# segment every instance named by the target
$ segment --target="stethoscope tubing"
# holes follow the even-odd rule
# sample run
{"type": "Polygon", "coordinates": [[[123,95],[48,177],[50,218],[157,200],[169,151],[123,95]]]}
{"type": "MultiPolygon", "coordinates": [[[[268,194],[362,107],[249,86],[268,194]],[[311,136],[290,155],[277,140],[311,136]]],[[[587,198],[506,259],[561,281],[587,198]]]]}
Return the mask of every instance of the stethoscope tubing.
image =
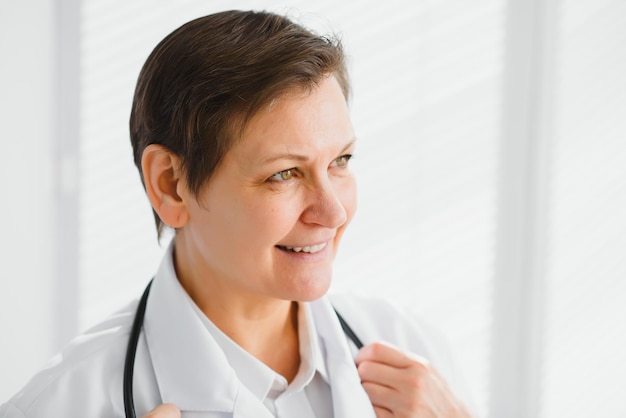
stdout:
{"type": "Polygon", "coordinates": [[[138,305],[131,330],[131,333],[129,338],[125,360],[123,382],[123,392],[125,416],[128,418],[136,418],[136,414],[134,406],[133,389],[133,378],[136,353],[139,338],[143,324],[148,297],[153,279],[151,279],[143,293],[138,305]]]}

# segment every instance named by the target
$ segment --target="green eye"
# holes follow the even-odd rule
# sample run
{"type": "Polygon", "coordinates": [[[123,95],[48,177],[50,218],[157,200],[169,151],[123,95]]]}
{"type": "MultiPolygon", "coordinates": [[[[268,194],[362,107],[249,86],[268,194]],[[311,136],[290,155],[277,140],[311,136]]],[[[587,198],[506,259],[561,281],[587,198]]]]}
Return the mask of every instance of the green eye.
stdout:
{"type": "Polygon", "coordinates": [[[352,155],[348,154],[347,154],[337,158],[334,162],[335,165],[339,167],[345,167],[348,163],[349,161],[352,157],[352,155]]]}
{"type": "Polygon", "coordinates": [[[286,181],[292,179],[294,175],[293,171],[295,171],[292,169],[287,169],[274,174],[270,178],[271,180],[278,181],[286,181]]]}

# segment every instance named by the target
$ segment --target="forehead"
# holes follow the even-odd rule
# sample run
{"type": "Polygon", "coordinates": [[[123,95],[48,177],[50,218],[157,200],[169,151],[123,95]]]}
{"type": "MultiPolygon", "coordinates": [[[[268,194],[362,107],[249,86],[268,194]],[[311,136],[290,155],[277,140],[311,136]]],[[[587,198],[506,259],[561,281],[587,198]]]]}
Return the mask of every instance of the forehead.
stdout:
{"type": "Polygon", "coordinates": [[[345,98],[337,80],[332,76],[322,79],[319,85],[310,91],[297,91],[291,92],[273,101],[254,115],[250,120],[243,132],[242,137],[228,153],[251,160],[263,159],[273,153],[298,151],[307,153],[334,149],[343,146],[353,139],[354,135],[345,98]]]}

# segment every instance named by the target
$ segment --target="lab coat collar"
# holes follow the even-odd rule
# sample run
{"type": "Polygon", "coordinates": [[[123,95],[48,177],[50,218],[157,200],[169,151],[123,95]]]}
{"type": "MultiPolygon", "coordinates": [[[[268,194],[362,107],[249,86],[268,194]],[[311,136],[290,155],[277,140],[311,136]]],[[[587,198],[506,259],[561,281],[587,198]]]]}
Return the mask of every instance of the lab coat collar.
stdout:
{"type": "Polygon", "coordinates": [[[335,417],[350,417],[375,418],[375,412],[367,394],[363,388],[345,335],[338,320],[334,309],[327,296],[311,303],[311,310],[317,329],[326,360],[326,369],[329,376],[335,417]]]}

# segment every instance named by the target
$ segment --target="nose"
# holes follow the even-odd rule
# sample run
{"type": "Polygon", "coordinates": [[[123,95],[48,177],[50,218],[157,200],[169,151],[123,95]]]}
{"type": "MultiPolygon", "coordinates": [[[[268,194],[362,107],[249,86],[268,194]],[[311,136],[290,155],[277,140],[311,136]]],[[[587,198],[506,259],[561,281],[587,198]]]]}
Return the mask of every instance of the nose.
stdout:
{"type": "Polygon", "coordinates": [[[342,199],[341,188],[334,186],[330,181],[326,181],[310,189],[309,198],[309,204],[302,216],[302,220],[306,223],[315,224],[332,229],[337,228],[346,223],[348,215],[342,199]]]}

